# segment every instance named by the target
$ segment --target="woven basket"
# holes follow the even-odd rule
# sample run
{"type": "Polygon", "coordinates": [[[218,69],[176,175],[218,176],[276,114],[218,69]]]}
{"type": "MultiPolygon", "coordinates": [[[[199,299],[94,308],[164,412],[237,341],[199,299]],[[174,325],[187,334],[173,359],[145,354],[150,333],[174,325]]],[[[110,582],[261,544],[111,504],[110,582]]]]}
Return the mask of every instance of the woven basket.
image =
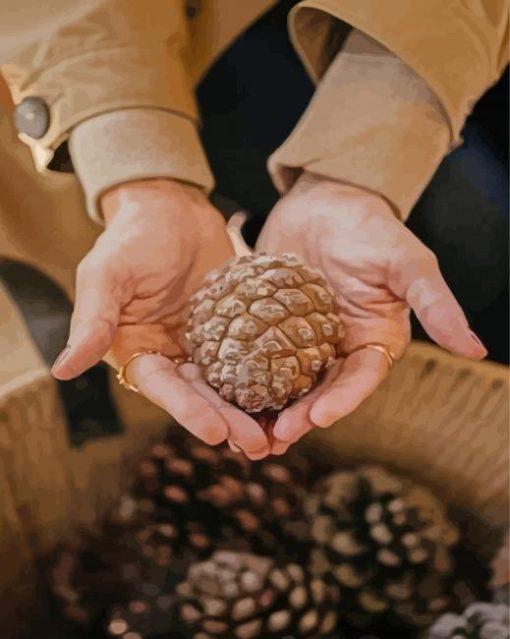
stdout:
{"type": "Polygon", "coordinates": [[[492,529],[508,525],[509,406],[508,368],[488,362],[473,363],[450,355],[431,345],[415,342],[381,388],[355,412],[330,429],[315,429],[304,445],[333,460],[353,462],[380,462],[401,471],[430,486],[450,504],[476,512],[492,529]]]}
{"type": "MultiPolygon", "coordinates": [[[[301,444],[317,458],[317,466],[325,461],[342,464],[361,462],[382,463],[424,482],[466,517],[465,534],[472,539],[479,555],[489,554],[502,530],[508,523],[508,402],[507,368],[490,363],[473,363],[449,355],[430,345],[413,342],[407,354],[380,389],[353,414],[331,428],[312,432],[301,444]]],[[[126,425],[125,433],[103,441],[91,442],[79,449],[69,447],[66,427],[55,386],[47,371],[41,368],[18,378],[16,383],[4,385],[0,394],[0,585],[0,617],[8,627],[19,627],[21,617],[26,617],[30,607],[27,603],[36,591],[36,563],[39,556],[49,550],[76,523],[96,519],[116,499],[129,475],[124,461],[133,459],[166,429],[164,416],[138,396],[116,387],[117,405],[126,425]]]]}

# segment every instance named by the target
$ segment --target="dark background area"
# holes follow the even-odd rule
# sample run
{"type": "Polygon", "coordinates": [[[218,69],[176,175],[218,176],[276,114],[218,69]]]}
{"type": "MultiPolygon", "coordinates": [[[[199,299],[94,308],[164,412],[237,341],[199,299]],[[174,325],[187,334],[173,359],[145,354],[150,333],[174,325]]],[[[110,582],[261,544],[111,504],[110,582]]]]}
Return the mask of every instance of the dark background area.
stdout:
{"type": "MultiPolygon", "coordinates": [[[[464,144],[447,156],[409,218],[408,225],[437,255],[444,275],[465,310],[471,325],[487,346],[490,358],[508,364],[509,341],[508,282],[508,72],[477,104],[463,131],[464,144]]],[[[217,192],[238,202],[254,215],[246,231],[247,239],[253,243],[277,196],[266,170],[267,156],[284,141],[305,109],[313,93],[313,88],[288,39],[286,19],[291,1],[283,1],[254,25],[224,53],[197,89],[203,123],[202,138],[217,181],[217,192]]],[[[427,339],[421,328],[414,322],[414,337],[427,339]]]]}

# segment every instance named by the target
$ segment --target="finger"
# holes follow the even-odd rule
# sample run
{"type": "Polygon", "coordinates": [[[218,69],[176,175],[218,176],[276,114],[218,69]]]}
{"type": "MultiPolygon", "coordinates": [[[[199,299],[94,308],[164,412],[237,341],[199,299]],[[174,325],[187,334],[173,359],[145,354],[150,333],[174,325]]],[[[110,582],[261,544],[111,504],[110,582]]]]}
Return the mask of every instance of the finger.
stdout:
{"type": "Polygon", "coordinates": [[[242,449],[250,459],[259,459],[269,454],[270,450],[268,439],[259,424],[247,414],[222,399],[216,391],[205,382],[197,366],[193,364],[184,364],[178,368],[178,375],[183,379],[199,394],[210,402],[220,414],[228,426],[229,432],[229,439],[237,446],[242,449]]]}
{"type": "Polygon", "coordinates": [[[225,402],[225,406],[220,410],[221,414],[227,421],[233,442],[242,449],[248,458],[252,460],[259,460],[270,454],[271,448],[268,440],[264,432],[257,422],[244,412],[225,402]]]}
{"type": "Polygon", "coordinates": [[[228,424],[219,412],[216,404],[212,403],[178,374],[176,366],[164,356],[152,354],[138,357],[131,362],[126,372],[129,382],[137,387],[143,395],[166,411],[178,422],[194,435],[210,445],[216,445],[227,439],[229,432],[228,424]]]}
{"type": "Polygon", "coordinates": [[[118,285],[114,267],[102,260],[98,259],[91,253],[79,266],[77,273],[75,306],[71,321],[71,328],[67,346],[58,358],[52,368],[52,372],[55,377],[62,380],[70,379],[79,375],[102,359],[112,344],[117,326],[120,311],[122,286],[118,285]]]}
{"type": "Polygon", "coordinates": [[[382,353],[371,349],[363,349],[348,356],[344,361],[334,380],[330,384],[320,395],[312,405],[309,416],[312,423],[320,427],[327,427],[353,411],[360,405],[363,400],[370,396],[387,375],[390,369],[387,359],[382,353]]]}
{"type": "Polygon", "coordinates": [[[487,351],[479,339],[470,329],[465,314],[441,274],[437,260],[433,254],[420,243],[417,248],[414,256],[397,265],[394,271],[391,284],[394,291],[400,297],[405,298],[428,334],[435,342],[444,348],[456,354],[474,359],[481,359],[487,355],[487,351]]]}
{"type": "Polygon", "coordinates": [[[336,377],[342,366],[342,362],[340,359],[331,367],[324,378],[315,389],[280,414],[273,430],[275,441],[273,445],[273,452],[276,454],[283,454],[290,445],[301,438],[316,426],[312,421],[310,417],[310,410],[314,403],[329,386],[336,377]]]}
{"type": "Polygon", "coordinates": [[[287,451],[291,445],[291,443],[286,442],[278,440],[275,440],[273,444],[272,449],[271,451],[273,455],[284,455],[287,451]]]}
{"type": "Polygon", "coordinates": [[[242,452],[240,448],[236,445],[233,443],[231,439],[229,439],[228,442],[229,447],[233,452],[238,453],[242,452]]]}
{"type": "Polygon", "coordinates": [[[132,324],[122,322],[117,328],[114,340],[108,352],[102,359],[112,367],[117,370],[122,366],[136,353],[149,352],[162,354],[175,363],[177,359],[183,361],[187,358],[180,341],[182,328],[177,324],[173,326],[160,323],[132,324]]]}
{"type": "Polygon", "coordinates": [[[308,397],[302,399],[292,406],[284,410],[279,416],[274,428],[274,439],[272,451],[275,454],[283,454],[291,444],[297,441],[315,427],[309,417],[309,412],[313,401],[308,397]]]}

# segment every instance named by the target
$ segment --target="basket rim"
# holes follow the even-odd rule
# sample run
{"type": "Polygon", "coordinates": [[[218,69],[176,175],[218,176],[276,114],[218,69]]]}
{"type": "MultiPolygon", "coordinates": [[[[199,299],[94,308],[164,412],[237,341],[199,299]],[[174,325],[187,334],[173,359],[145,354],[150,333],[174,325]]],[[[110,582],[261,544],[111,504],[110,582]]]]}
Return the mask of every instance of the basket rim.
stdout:
{"type": "Polygon", "coordinates": [[[449,364],[462,369],[470,368],[485,377],[493,379],[503,378],[508,379],[510,372],[509,366],[488,359],[480,360],[472,360],[455,355],[432,343],[422,340],[412,340],[403,358],[403,360],[413,355],[418,355],[424,358],[432,358],[441,362],[449,364]]]}
{"type": "Polygon", "coordinates": [[[485,523],[492,528],[507,526],[510,519],[509,505],[510,467],[509,367],[495,362],[470,360],[453,355],[430,343],[415,341],[381,386],[355,410],[327,429],[314,429],[299,443],[304,449],[333,463],[381,465],[419,481],[447,500],[453,506],[477,512],[485,523]]]}

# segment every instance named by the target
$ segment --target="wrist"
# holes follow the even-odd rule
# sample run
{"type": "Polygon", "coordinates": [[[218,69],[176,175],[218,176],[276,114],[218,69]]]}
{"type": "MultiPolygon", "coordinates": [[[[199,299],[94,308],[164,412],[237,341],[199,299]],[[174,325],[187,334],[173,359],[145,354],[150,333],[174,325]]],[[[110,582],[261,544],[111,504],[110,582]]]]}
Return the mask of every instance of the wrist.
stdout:
{"type": "Polygon", "coordinates": [[[203,204],[208,202],[206,195],[201,188],[195,185],[169,178],[154,178],[125,182],[110,189],[103,194],[100,199],[100,205],[102,214],[107,228],[121,213],[130,217],[139,215],[150,216],[166,211],[174,216],[181,210],[187,208],[183,204],[190,206],[194,204],[203,204]],[[172,205],[178,202],[178,206],[172,205]]]}
{"type": "Polygon", "coordinates": [[[315,173],[303,171],[289,192],[289,195],[307,195],[314,198],[332,197],[350,200],[352,203],[363,204],[372,208],[388,209],[395,215],[397,214],[389,201],[380,194],[369,189],[350,183],[325,177],[315,173]]]}

